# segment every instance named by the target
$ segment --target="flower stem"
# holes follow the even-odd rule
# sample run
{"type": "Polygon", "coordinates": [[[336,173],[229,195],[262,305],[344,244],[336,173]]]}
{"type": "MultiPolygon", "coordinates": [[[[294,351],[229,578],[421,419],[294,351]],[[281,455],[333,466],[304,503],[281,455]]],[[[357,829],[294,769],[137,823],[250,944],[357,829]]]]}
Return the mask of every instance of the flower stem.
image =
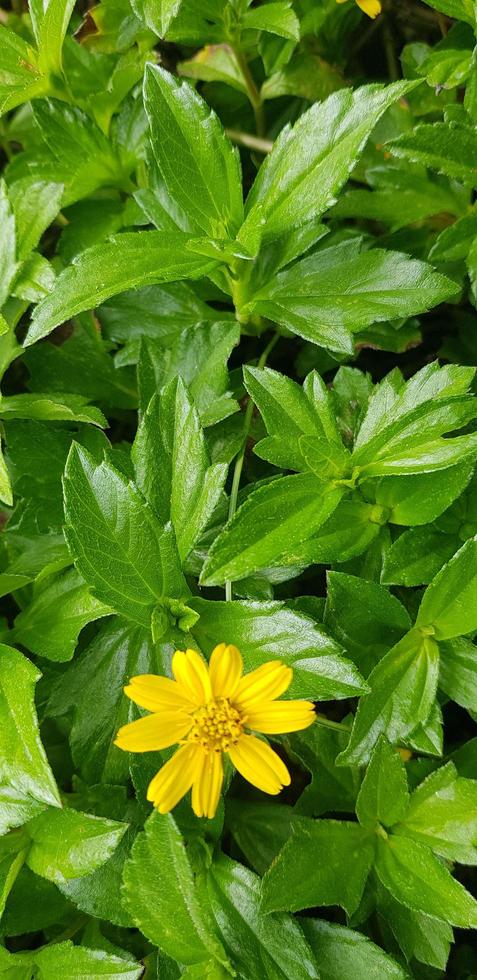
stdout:
{"type": "Polygon", "coordinates": [[[333,721],[320,714],[316,714],[316,723],[323,727],[344,733],[348,733],[351,731],[351,727],[343,723],[333,721]]]}
{"type": "MultiPolygon", "coordinates": [[[[238,495],[247,442],[253,414],[254,404],[251,398],[249,398],[245,412],[241,446],[236,459],[233,475],[228,514],[228,522],[232,519],[236,512],[238,495]]],[[[276,332],[263,351],[257,365],[260,369],[264,367],[271,352],[277,343],[280,335],[276,332]]],[[[225,597],[226,601],[231,601],[233,597],[232,581],[230,580],[225,582],[225,597]]]]}

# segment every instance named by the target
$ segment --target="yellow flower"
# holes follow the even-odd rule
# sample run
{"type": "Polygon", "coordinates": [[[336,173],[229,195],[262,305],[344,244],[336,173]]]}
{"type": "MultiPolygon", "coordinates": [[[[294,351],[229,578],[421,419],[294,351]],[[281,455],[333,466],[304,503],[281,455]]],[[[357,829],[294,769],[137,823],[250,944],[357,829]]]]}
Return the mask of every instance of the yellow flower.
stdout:
{"type": "Polygon", "coordinates": [[[179,742],[180,747],[152,780],[148,788],[147,797],[161,813],[169,812],[192,787],[192,807],[197,816],[214,817],[217,808],[223,781],[222,754],[227,753],[235,767],[252,785],[273,796],[290,783],[290,775],[285,765],[268,743],[248,731],[275,734],[301,730],[309,726],[315,719],[313,703],[302,700],[276,701],[289,687],[293,671],[279,661],[268,662],[243,677],[242,657],[237,647],[223,643],[213,649],[208,667],[196,650],[175,651],[172,661],[173,680],[163,676],[145,675],[133,677],[124,691],[132,701],[153,713],[120,728],[114,743],[121,749],[134,752],[161,750],[179,742]]]}
{"type": "MultiPolygon", "coordinates": [[[[381,4],[380,0],[355,0],[359,8],[370,17],[374,19],[378,16],[381,11],[381,4]]],[[[337,3],[341,3],[346,2],[346,0],[336,0],[337,3]]]]}

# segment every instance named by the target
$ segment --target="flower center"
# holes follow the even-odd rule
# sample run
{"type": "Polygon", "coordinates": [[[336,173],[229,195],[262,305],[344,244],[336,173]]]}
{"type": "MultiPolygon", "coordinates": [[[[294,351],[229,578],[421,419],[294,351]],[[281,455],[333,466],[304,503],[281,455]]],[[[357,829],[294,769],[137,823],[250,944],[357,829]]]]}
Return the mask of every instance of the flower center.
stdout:
{"type": "Polygon", "coordinates": [[[198,743],[208,752],[216,751],[225,753],[231,746],[237,742],[243,730],[242,718],[238,710],[232,706],[229,700],[225,698],[220,698],[215,700],[211,700],[205,705],[199,708],[193,715],[193,726],[187,740],[198,743]]]}

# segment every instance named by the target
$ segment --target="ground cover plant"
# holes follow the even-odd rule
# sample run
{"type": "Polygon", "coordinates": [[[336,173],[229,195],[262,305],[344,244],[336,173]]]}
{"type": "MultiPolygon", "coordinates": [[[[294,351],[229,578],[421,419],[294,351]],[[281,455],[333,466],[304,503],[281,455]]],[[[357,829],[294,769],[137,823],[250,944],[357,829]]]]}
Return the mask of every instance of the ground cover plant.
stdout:
{"type": "Polygon", "coordinates": [[[0,9],[0,501],[0,976],[17,980],[96,977],[202,980],[393,980],[477,977],[477,504],[477,210],[477,3],[473,0],[101,0],[94,6],[71,0],[14,0],[0,9]]]}

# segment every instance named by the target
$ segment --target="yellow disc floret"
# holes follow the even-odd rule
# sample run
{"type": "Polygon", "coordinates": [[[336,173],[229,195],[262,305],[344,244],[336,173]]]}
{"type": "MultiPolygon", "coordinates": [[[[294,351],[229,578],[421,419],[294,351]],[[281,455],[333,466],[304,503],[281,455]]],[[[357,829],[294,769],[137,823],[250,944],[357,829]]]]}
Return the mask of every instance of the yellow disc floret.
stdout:
{"type": "Polygon", "coordinates": [[[193,727],[188,737],[188,741],[199,743],[206,752],[228,752],[231,746],[238,741],[243,731],[242,717],[238,710],[232,706],[229,700],[225,698],[210,701],[193,714],[193,727]]]}

